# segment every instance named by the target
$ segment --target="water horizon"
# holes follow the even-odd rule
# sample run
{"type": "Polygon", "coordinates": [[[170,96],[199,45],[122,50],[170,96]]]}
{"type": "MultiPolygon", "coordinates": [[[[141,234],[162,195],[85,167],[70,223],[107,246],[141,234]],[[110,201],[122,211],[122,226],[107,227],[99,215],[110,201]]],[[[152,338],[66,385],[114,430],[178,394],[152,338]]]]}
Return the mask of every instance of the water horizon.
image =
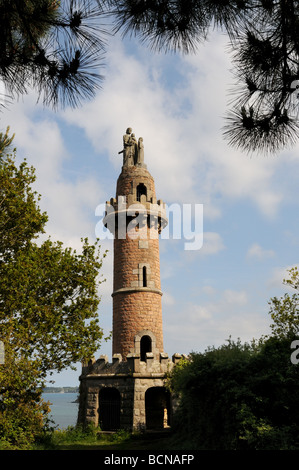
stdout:
{"type": "Polygon", "coordinates": [[[74,426],[77,424],[78,408],[78,402],[75,401],[78,399],[78,393],[51,392],[49,393],[43,393],[42,396],[43,400],[50,403],[49,406],[51,410],[49,414],[49,418],[53,421],[53,426],[57,429],[64,430],[70,426],[74,426]]]}

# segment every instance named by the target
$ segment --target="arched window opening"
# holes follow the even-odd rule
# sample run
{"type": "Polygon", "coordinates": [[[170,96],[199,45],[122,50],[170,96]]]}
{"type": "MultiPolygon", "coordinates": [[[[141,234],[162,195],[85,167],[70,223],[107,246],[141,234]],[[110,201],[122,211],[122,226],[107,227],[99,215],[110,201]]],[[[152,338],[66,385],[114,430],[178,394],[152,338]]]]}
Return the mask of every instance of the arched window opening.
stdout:
{"type": "Polygon", "coordinates": [[[143,280],[143,287],[147,287],[147,273],[146,266],[143,266],[142,270],[143,280]]]}
{"type": "Polygon", "coordinates": [[[139,203],[141,200],[141,196],[143,195],[147,196],[147,190],[146,186],[142,183],[141,183],[137,186],[136,191],[136,198],[139,203]]]}
{"type": "Polygon", "coordinates": [[[140,359],[141,361],[145,361],[146,359],[146,353],[148,352],[152,352],[152,341],[150,337],[151,336],[145,335],[143,336],[142,337],[140,343],[140,359]]]}

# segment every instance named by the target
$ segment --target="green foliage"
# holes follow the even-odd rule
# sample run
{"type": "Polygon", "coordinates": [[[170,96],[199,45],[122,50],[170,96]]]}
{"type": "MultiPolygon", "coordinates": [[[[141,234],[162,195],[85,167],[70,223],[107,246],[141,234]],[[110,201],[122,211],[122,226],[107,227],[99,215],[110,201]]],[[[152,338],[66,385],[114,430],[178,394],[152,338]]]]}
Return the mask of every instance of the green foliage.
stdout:
{"type": "Polygon", "coordinates": [[[82,254],[76,255],[70,248],[64,249],[59,241],[55,243],[48,240],[38,246],[32,243],[17,253],[13,261],[0,265],[0,273],[2,280],[0,291],[0,319],[2,323],[2,329],[5,333],[5,340],[16,346],[19,354],[23,356],[38,358],[43,370],[55,369],[59,371],[75,362],[91,357],[99,345],[99,341],[103,335],[98,323],[97,310],[99,302],[97,285],[95,281],[101,263],[96,260],[95,247],[89,246],[85,240],[82,254]]]}
{"type": "MultiPolygon", "coordinates": [[[[273,321],[272,335],[248,344],[230,341],[219,348],[211,348],[203,353],[192,353],[188,361],[184,360],[175,368],[170,377],[169,382],[172,391],[180,397],[180,403],[176,415],[176,432],[187,442],[191,442],[195,449],[233,449],[268,450],[299,449],[299,369],[297,365],[297,357],[293,360],[292,348],[298,344],[296,337],[299,327],[299,300],[297,292],[293,296],[286,294],[280,299],[274,297],[270,302],[270,314],[273,321]]],[[[289,278],[283,282],[297,291],[299,285],[299,275],[297,267],[289,270],[289,278]]]]}
{"type": "MultiPolygon", "coordinates": [[[[87,239],[82,240],[82,248],[80,252],[64,247],[60,241],[37,240],[40,235],[44,233],[47,215],[41,212],[38,203],[40,196],[33,191],[31,186],[35,179],[34,168],[29,168],[25,160],[18,167],[15,162],[15,155],[7,155],[4,150],[0,164],[0,338],[5,344],[5,364],[0,366],[0,439],[2,447],[24,448],[47,427],[47,415],[48,407],[41,400],[41,393],[46,375],[90,358],[100,346],[103,333],[99,325],[98,310],[100,299],[98,286],[102,281],[99,277],[103,257],[107,254],[101,255],[98,241],[90,245],[87,239]]],[[[7,138],[5,148],[10,143],[7,138]]]]}
{"type": "Polygon", "coordinates": [[[91,424],[88,426],[70,426],[64,430],[53,429],[42,436],[32,447],[33,449],[46,450],[61,450],[65,449],[74,450],[85,449],[102,450],[106,448],[111,449],[111,448],[123,450],[131,448],[132,442],[136,445],[137,440],[137,450],[139,435],[132,434],[125,430],[120,430],[114,433],[108,434],[101,433],[100,429],[91,424]]]}
{"type": "Polygon", "coordinates": [[[0,220],[1,254],[0,267],[1,282],[0,291],[0,308],[1,338],[13,347],[17,355],[31,359],[38,358],[43,370],[59,370],[79,360],[89,358],[98,347],[103,332],[98,324],[97,310],[100,300],[98,289],[98,273],[102,264],[98,242],[91,246],[85,238],[80,255],[70,248],[64,248],[61,242],[53,242],[49,239],[38,244],[32,240],[43,232],[47,216],[41,213],[37,205],[37,195],[31,189],[31,185],[34,180],[34,171],[23,162],[17,169],[13,158],[9,156],[0,165],[0,201],[1,207],[0,220]]]}
{"type": "MultiPolygon", "coordinates": [[[[296,291],[293,295],[285,294],[279,299],[276,297],[272,298],[269,303],[270,307],[270,314],[274,323],[271,326],[274,335],[282,337],[292,336],[299,333],[299,295],[296,291]]],[[[285,285],[297,290],[299,286],[299,275],[298,270],[296,267],[289,270],[289,278],[284,281],[285,285]]]]}
{"type": "Polygon", "coordinates": [[[40,197],[32,188],[35,178],[34,169],[24,161],[17,167],[15,161],[16,155],[6,155],[8,144],[7,138],[4,146],[2,158],[0,160],[0,259],[3,261],[11,260],[19,250],[26,246],[33,239],[44,233],[44,228],[48,218],[46,214],[41,212],[38,206],[40,197]]]}
{"type": "Polygon", "coordinates": [[[299,395],[297,391],[299,386],[299,372],[290,361],[290,340],[272,337],[251,345],[231,342],[217,349],[210,349],[203,353],[192,353],[189,362],[174,370],[171,381],[174,391],[180,395],[180,404],[177,412],[175,429],[184,442],[190,442],[194,449],[230,450],[299,449],[298,435],[299,429],[299,395]]]}
{"type": "Polygon", "coordinates": [[[0,366],[0,392],[1,396],[0,403],[0,449],[28,449],[36,439],[44,435],[49,423],[47,417],[49,410],[48,404],[41,399],[42,390],[40,373],[37,365],[25,358],[19,361],[15,360],[14,353],[11,348],[7,347],[5,359],[5,365],[0,366]]]}
{"type": "Polygon", "coordinates": [[[12,135],[14,136],[9,137],[9,133],[10,127],[8,126],[6,131],[5,134],[0,132],[0,159],[4,153],[5,153],[12,142],[14,138],[15,134],[12,135]]]}
{"type": "Polygon", "coordinates": [[[97,441],[98,431],[92,424],[87,427],[77,426],[70,426],[65,430],[53,430],[51,438],[53,446],[58,446],[62,444],[78,442],[82,442],[83,441],[87,442],[92,443],[97,441]]]}
{"type": "MultiPolygon", "coordinates": [[[[112,435],[112,441],[115,442],[123,442],[130,439],[132,436],[132,435],[129,431],[122,429],[119,430],[113,434],[112,435]]],[[[136,433],[135,436],[137,435],[136,433]]]]}

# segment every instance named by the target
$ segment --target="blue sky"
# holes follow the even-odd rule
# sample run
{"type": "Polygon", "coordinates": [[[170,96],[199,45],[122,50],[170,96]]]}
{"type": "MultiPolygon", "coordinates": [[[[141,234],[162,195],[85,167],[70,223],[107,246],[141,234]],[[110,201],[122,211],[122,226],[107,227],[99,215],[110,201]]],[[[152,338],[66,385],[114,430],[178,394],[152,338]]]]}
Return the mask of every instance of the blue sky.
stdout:
{"type": "MultiPolygon", "coordinates": [[[[160,251],[164,337],[164,349],[170,356],[176,352],[204,351],[208,346],[220,346],[230,337],[248,342],[270,332],[269,299],[288,291],[282,282],[290,267],[298,264],[299,233],[298,220],[299,190],[298,186],[299,160],[298,145],[275,156],[247,155],[229,147],[223,139],[221,130],[233,83],[232,66],[227,50],[227,37],[214,33],[197,53],[189,56],[154,54],[134,40],[111,39],[106,58],[105,81],[94,99],[76,110],[68,109],[56,113],[37,104],[34,91],[8,107],[1,115],[1,127],[10,126],[15,138],[19,159],[26,158],[36,169],[37,178],[36,189],[42,196],[40,207],[48,212],[47,235],[75,248],[79,248],[81,237],[95,238],[95,228],[100,219],[95,213],[98,205],[115,196],[116,180],[121,170],[122,158],[118,153],[122,146],[122,136],[128,126],[132,127],[137,137],[143,136],[147,166],[155,180],[157,197],[169,204],[203,204],[204,241],[202,249],[195,251],[184,251],[184,240],[160,240],[160,251]]],[[[112,328],[112,240],[103,240],[102,247],[110,251],[104,262],[102,273],[107,281],[99,287],[103,298],[99,310],[100,323],[107,334],[112,328]]],[[[66,371],[54,376],[56,386],[79,385],[80,365],[77,371],[66,371]]],[[[97,355],[107,354],[111,361],[111,342],[104,343],[97,355]]]]}

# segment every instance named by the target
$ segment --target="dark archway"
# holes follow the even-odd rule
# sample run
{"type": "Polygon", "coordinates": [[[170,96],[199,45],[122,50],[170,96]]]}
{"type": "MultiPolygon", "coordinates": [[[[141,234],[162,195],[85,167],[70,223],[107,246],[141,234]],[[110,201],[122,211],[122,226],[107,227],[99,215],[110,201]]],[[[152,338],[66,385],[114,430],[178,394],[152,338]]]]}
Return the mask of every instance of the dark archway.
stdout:
{"type": "Polygon", "coordinates": [[[146,429],[162,429],[170,426],[171,408],[171,401],[170,392],[164,387],[151,387],[146,391],[145,396],[146,423],[146,429]]]}
{"type": "Polygon", "coordinates": [[[141,361],[145,361],[146,359],[146,353],[148,352],[152,352],[152,340],[150,336],[146,335],[143,335],[140,341],[140,359],[141,361]]]}
{"type": "Polygon", "coordinates": [[[120,428],[120,395],[119,391],[115,388],[107,387],[100,390],[99,395],[99,425],[102,431],[111,431],[116,430],[120,428]]]}

